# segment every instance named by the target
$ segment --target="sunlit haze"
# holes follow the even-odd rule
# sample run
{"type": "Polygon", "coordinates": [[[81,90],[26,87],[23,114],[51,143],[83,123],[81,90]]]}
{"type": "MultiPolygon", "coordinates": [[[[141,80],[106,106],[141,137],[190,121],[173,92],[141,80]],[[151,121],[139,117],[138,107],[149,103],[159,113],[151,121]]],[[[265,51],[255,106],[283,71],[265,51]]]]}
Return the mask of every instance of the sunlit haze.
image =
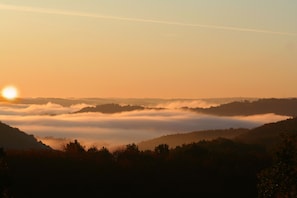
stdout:
{"type": "Polygon", "coordinates": [[[0,66],[1,72],[0,85],[4,86],[9,83],[17,84],[22,93],[22,97],[103,97],[140,98],[200,98],[223,97],[296,97],[297,71],[297,1],[255,0],[246,1],[194,0],[135,1],[131,0],[69,1],[64,0],[24,1],[16,0],[0,1],[0,23],[1,27],[0,40],[0,66]]]}

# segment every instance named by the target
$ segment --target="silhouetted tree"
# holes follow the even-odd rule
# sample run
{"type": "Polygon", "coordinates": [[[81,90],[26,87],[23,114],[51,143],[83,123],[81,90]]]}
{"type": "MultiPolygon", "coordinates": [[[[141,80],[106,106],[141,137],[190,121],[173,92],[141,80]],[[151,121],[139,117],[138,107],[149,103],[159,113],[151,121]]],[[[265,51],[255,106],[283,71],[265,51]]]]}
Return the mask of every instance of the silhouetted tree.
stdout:
{"type": "Polygon", "coordinates": [[[64,150],[65,152],[74,153],[84,153],[85,151],[85,149],[75,138],[74,142],[70,142],[64,146],[64,150]]]}
{"type": "Polygon", "coordinates": [[[98,151],[101,153],[108,154],[106,155],[111,155],[111,154],[107,148],[103,147],[98,151]]]}
{"type": "Polygon", "coordinates": [[[156,146],[154,150],[156,152],[154,153],[161,154],[162,155],[170,153],[169,152],[169,146],[166,144],[161,144],[157,146],[156,146]]]}
{"type": "Polygon", "coordinates": [[[6,155],[3,148],[0,148],[0,197],[2,198],[10,197],[8,187],[10,182],[10,178],[8,174],[8,167],[5,158],[6,155]]]}
{"type": "Polygon", "coordinates": [[[258,187],[259,193],[259,197],[264,198],[276,198],[280,197],[289,198],[297,197],[297,136],[289,136],[282,134],[282,143],[279,148],[275,155],[275,160],[272,166],[260,172],[258,176],[259,180],[258,187]]]}
{"type": "Polygon", "coordinates": [[[139,151],[139,150],[138,146],[134,143],[126,145],[126,151],[129,152],[133,152],[138,153],[139,151]]]}
{"type": "Polygon", "coordinates": [[[90,147],[87,151],[89,153],[98,153],[99,151],[97,147],[93,146],[94,147],[90,147]]]}
{"type": "Polygon", "coordinates": [[[97,155],[95,156],[98,156],[102,158],[102,157],[106,159],[109,158],[111,159],[112,157],[112,155],[106,147],[102,147],[100,150],[96,147],[92,147],[88,149],[88,153],[92,153],[97,155]]]}

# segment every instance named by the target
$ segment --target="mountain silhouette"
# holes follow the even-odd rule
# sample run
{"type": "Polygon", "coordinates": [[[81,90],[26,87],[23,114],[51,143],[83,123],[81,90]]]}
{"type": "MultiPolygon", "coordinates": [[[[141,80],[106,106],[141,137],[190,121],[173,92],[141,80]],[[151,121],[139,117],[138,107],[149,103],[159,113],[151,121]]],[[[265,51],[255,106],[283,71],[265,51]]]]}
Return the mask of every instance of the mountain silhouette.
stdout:
{"type": "Polygon", "coordinates": [[[273,113],[279,115],[297,117],[297,98],[292,98],[280,99],[272,98],[270,99],[261,99],[254,101],[250,101],[246,100],[233,102],[214,107],[206,108],[191,108],[185,107],[182,109],[186,109],[201,113],[216,115],[221,116],[245,116],[259,114],[264,114],[273,113]]]}
{"type": "Polygon", "coordinates": [[[94,107],[87,107],[81,109],[81,110],[74,112],[77,113],[95,112],[106,113],[106,114],[119,113],[129,111],[142,110],[146,109],[145,108],[141,106],[127,105],[122,106],[118,104],[110,103],[112,104],[108,104],[98,105],[94,107]]]}
{"type": "Polygon", "coordinates": [[[212,130],[200,131],[178,134],[173,134],[152,139],[140,142],[138,145],[141,150],[152,150],[156,146],[162,144],[167,144],[172,148],[186,144],[197,142],[204,140],[213,140],[219,138],[224,138],[231,139],[235,141],[250,144],[254,144],[261,145],[269,149],[275,148],[280,142],[282,134],[293,135],[297,135],[297,117],[271,123],[265,124],[259,127],[252,129],[224,129],[212,130]]]}
{"type": "Polygon", "coordinates": [[[9,150],[28,150],[35,149],[39,150],[44,149],[51,149],[50,147],[37,140],[33,135],[29,135],[24,132],[21,131],[17,128],[10,127],[10,126],[1,122],[0,123],[0,148],[3,148],[9,150]]]}
{"type": "Polygon", "coordinates": [[[237,137],[233,139],[239,141],[246,143],[257,144],[259,144],[263,145],[267,148],[272,148],[280,144],[281,135],[283,134],[292,135],[297,135],[297,117],[293,118],[292,118],[277,122],[265,124],[259,127],[253,129],[243,134],[241,134],[237,137]]]}
{"type": "Polygon", "coordinates": [[[235,129],[229,128],[231,129],[213,130],[197,131],[186,133],[174,134],[163,136],[156,138],[144,141],[141,141],[138,145],[139,149],[144,150],[152,150],[157,146],[161,144],[167,144],[169,147],[174,148],[177,146],[180,146],[186,144],[190,144],[196,142],[198,142],[204,140],[213,140],[219,138],[224,138],[231,139],[237,137],[238,135],[247,133],[250,130],[241,128],[239,129],[235,129]]]}

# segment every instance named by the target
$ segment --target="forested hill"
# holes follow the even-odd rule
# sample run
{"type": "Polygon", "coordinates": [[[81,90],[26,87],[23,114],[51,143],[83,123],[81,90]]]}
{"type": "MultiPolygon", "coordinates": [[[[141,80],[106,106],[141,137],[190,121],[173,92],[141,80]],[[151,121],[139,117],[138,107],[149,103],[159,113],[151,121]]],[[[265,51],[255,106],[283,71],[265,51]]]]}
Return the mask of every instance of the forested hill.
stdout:
{"type": "Polygon", "coordinates": [[[33,135],[29,135],[24,132],[23,132],[16,128],[11,127],[8,125],[1,122],[0,123],[0,148],[3,148],[7,150],[11,149],[16,150],[24,150],[39,149],[37,150],[44,149],[51,149],[50,147],[37,140],[33,135]]]}
{"type": "Polygon", "coordinates": [[[137,106],[127,105],[122,106],[118,104],[110,103],[112,104],[108,104],[98,105],[94,107],[86,107],[74,113],[80,113],[93,112],[110,113],[118,113],[127,111],[142,110],[145,108],[141,106],[137,106]]]}
{"type": "Polygon", "coordinates": [[[270,99],[261,99],[254,101],[238,101],[229,103],[214,107],[206,108],[192,108],[184,107],[184,109],[188,109],[196,112],[215,115],[224,116],[238,116],[240,115],[245,116],[259,114],[264,114],[273,113],[279,115],[289,116],[296,117],[297,115],[297,98],[293,98],[281,99],[272,98],[270,99]]]}
{"type": "Polygon", "coordinates": [[[196,131],[187,133],[183,133],[167,135],[152,139],[148,140],[141,141],[138,145],[139,149],[142,150],[152,150],[157,146],[161,144],[166,144],[171,148],[175,148],[176,146],[180,146],[185,144],[189,144],[205,140],[210,141],[219,138],[233,139],[241,134],[245,134],[250,130],[248,129],[234,129],[229,129],[208,130],[204,131],[196,131]]]}
{"type": "Polygon", "coordinates": [[[236,136],[235,140],[247,143],[258,144],[264,145],[268,148],[272,148],[280,144],[281,137],[282,135],[297,136],[297,117],[289,119],[273,123],[269,123],[253,129],[249,131],[246,133],[240,134],[237,138],[236,136]]]}
{"type": "Polygon", "coordinates": [[[265,147],[270,150],[275,148],[281,143],[282,135],[297,136],[297,117],[273,123],[269,123],[253,129],[222,129],[214,130],[200,131],[178,134],[173,134],[152,139],[143,141],[138,144],[138,145],[141,150],[145,150],[147,149],[151,150],[158,145],[162,144],[166,144],[172,148],[186,144],[197,142],[204,140],[208,141],[213,140],[219,138],[223,138],[230,139],[234,141],[244,143],[261,145],[265,147]]]}

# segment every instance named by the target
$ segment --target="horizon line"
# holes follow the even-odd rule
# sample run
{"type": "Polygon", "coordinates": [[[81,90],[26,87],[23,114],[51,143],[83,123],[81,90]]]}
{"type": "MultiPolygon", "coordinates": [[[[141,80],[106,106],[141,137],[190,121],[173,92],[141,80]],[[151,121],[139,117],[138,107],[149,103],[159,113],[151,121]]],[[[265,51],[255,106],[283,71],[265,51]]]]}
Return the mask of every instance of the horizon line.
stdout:
{"type": "Polygon", "coordinates": [[[267,34],[280,35],[293,36],[297,36],[297,33],[291,32],[274,31],[270,30],[263,29],[249,28],[230,26],[204,24],[186,23],[173,21],[159,20],[152,19],[136,18],[128,17],[114,16],[94,14],[94,13],[79,12],[64,10],[47,9],[45,8],[25,6],[20,6],[4,4],[0,4],[0,10],[6,10],[23,12],[38,13],[43,14],[58,15],[71,16],[82,17],[102,19],[110,20],[125,21],[131,22],[150,23],[158,24],[171,25],[189,27],[194,27],[208,29],[212,29],[232,31],[243,32],[247,32],[267,34]]]}
{"type": "MultiPolygon", "coordinates": [[[[207,97],[119,97],[105,96],[107,97],[91,96],[80,97],[78,96],[63,96],[59,97],[55,96],[25,96],[21,97],[17,97],[17,99],[156,99],[175,100],[194,100],[213,99],[236,99],[234,98],[241,99],[297,99],[297,96],[278,96],[280,97],[274,96],[235,96],[207,97]]],[[[0,100],[4,98],[0,96],[0,100]]]]}

